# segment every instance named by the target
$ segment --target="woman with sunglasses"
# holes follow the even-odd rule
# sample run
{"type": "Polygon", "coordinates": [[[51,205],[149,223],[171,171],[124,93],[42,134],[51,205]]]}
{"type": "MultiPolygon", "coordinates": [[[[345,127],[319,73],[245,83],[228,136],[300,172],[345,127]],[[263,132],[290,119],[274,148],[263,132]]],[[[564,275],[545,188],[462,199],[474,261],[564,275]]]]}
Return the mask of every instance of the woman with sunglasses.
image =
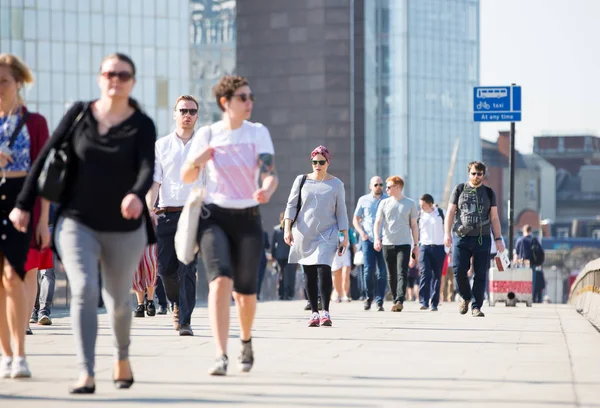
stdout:
{"type": "Polygon", "coordinates": [[[130,306],[130,289],[134,273],[142,256],[146,244],[155,242],[150,216],[143,200],[151,185],[154,167],[156,130],[153,122],[130,97],[135,81],[135,67],[133,61],[125,55],[117,53],[109,55],[102,60],[98,82],[102,97],[88,104],[79,101],[65,115],[32,167],[11,217],[16,228],[21,231],[27,231],[31,211],[37,194],[36,184],[50,149],[59,146],[66,136],[71,147],[69,171],[55,226],[56,248],[65,268],[72,290],[71,313],[73,329],[76,339],[76,349],[81,371],[79,381],[69,391],[74,394],[89,394],[95,392],[95,347],[97,332],[97,307],[99,295],[98,268],[101,263],[103,295],[113,333],[115,348],[113,379],[116,388],[128,388],[134,383],[129,358],[130,332],[132,317],[130,306]]]}
{"type": "Polygon", "coordinates": [[[19,193],[31,168],[31,164],[39,154],[44,144],[48,139],[48,129],[46,121],[42,115],[28,111],[19,91],[27,84],[33,84],[34,80],[32,73],[25,63],[13,54],[0,54],[0,217],[2,221],[0,225],[0,344],[2,351],[2,358],[0,362],[0,378],[18,378],[31,376],[25,357],[25,334],[28,327],[29,314],[34,305],[37,289],[37,269],[40,264],[40,253],[48,246],[50,237],[48,227],[49,202],[37,200],[33,203],[33,221],[30,228],[23,231],[15,229],[9,219],[19,193]],[[16,349],[13,355],[11,339],[16,349]]]}
{"type": "Polygon", "coordinates": [[[335,256],[343,256],[349,244],[347,211],[345,201],[344,183],[327,172],[330,161],[330,152],[325,146],[319,146],[310,153],[313,172],[305,176],[301,175],[297,177],[292,187],[287,203],[285,214],[284,240],[291,248],[288,262],[303,264],[306,288],[312,312],[308,327],[331,326],[332,322],[329,311],[332,289],[332,274],[331,267],[335,256]],[[318,282],[320,282],[320,291],[322,299],[322,316],[318,311],[318,282]],[[342,232],[343,238],[338,242],[338,232],[342,232]],[[301,206],[298,212],[297,208],[299,198],[301,206]]]}
{"type": "Polygon", "coordinates": [[[261,254],[264,250],[262,224],[258,205],[269,201],[277,186],[278,180],[275,170],[273,144],[268,130],[263,124],[250,122],[254,98],[246,78],[238,76],[224,76],[213,90],[217,104],[223,113],[223,120],[200,129],[192,142],[187,163],[182,170],[182,180],[187,183],[192,183],[198,179],[201,170],[206,165],[206,183],[207,193],[203,214],[198,230],[198,241],[202,259],[209,284],[208,306],[212,332],[216,345],[216,361],[209,371],[210,375],[226,375],[228,365],[227,342],[229,331],[230,302],[232,294],[237,307],[240,326],[241,352],[238,359],[240,371],[247,372],[251,370],[254,360],[251,338],[251,331],[256,309],[258,273],[261,254]]]}

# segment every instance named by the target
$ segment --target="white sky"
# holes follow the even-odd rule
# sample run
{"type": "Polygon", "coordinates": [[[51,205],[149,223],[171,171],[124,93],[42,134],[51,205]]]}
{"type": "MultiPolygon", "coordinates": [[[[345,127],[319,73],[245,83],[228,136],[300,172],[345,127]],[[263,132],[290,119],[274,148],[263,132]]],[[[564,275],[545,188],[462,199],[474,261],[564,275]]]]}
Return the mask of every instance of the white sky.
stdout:
{"type": "MultiPolygon", "coordinates": [[[[522,121],[516,123],[516,146],[519,151],[526,153],[533,150],[533,136],[542,134],[587,133],[600,135],[600,0],[480,0],[481,55],[480,66],[480,82],[481,86],[509,85],[513,82],[522,86],[522,121]]],[[[481,136],[495,142],[498,130],[511,128],[509,123],[481,124],[481,136]]]]}

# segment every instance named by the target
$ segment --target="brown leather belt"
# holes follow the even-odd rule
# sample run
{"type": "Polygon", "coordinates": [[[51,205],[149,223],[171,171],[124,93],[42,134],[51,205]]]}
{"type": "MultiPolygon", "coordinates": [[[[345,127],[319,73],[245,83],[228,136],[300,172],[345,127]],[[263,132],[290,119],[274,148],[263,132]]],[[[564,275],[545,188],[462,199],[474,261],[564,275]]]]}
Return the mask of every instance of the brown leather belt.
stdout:
{"type": "Polygon", "coordinates": [[[180,212],[183,210],[183,206],[179,206],[181,207],[171,207],[155,208],[154,210],[155,214],[162,214],[167,213],[180,212]]]}

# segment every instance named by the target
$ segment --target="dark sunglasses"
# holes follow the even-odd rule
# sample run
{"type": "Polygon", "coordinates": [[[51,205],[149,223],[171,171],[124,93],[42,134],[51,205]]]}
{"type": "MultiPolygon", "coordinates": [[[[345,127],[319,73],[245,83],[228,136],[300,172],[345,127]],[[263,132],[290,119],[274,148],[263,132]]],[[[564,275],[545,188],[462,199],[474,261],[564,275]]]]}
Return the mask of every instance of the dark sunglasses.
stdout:
{"type": "Polygon", "coordinates": [[[134,75],[130,72],[126,71],[121,71],[117,72],[113,71],[109,71],[105,72],[102,72],[102,76],[110,80],[116,77],[122,82],[126,82],[132,79],[134,75]]]}
{"type": "Polygon", "coordinates": [[[325,160],[311,160],[313,166],[316,166],[318,164],[322,166],[326,164],[328,162],[325,160]]]}
{"type": "Polygon", "coordinates": [[[386,186],[386,190],[388,190],[394,187],[395,186],[393,183],[392,185],[388,185],[386,186]]]}
{"type": "Polygon", "coordinates": [[[184,116],[189,113],[191,116],[195,116],[197,114],[198,110],[199,109],[187,109],[181,108],[183,109],[179,109],[180,114],[183,116],[184,116]]]}
{"type": "Polygon", "coordinates": [[[251,101],[255,101],[255,97],[253,93],[248,94],[244,93],[240,93],[242,94],[235,94],[231,96],[234,97],[239,97],[242,102],[246,102],[249,98],[251,101]]]}
{"type": "Polygon", "coordinates": [[[484,173],[482,172],[470,172],[470,175],[473,176],[483,176],[484,173]]]}
{"type": "Polygon", "coordinates": [[[378,183],[374,184],[374,187],[383,187],[383,184],[381,183],[378,183]]]}

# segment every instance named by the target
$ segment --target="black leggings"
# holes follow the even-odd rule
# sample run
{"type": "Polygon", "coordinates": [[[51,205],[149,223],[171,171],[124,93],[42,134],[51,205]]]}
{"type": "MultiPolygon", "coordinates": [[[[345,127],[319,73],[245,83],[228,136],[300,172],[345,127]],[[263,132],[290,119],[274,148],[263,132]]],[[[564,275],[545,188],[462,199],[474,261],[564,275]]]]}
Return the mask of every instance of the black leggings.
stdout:
{"type": "Polygon", "coordinates": [[[318,293],[319,295],[318,281],[320,281],[320,289],[323,305],[323,311],[329,311],[329,307],[332,290],[332,276],[331,267],[327,265],[303,265],[305,276],[305,283],[312,312],[318,312],[318,293]]]}

